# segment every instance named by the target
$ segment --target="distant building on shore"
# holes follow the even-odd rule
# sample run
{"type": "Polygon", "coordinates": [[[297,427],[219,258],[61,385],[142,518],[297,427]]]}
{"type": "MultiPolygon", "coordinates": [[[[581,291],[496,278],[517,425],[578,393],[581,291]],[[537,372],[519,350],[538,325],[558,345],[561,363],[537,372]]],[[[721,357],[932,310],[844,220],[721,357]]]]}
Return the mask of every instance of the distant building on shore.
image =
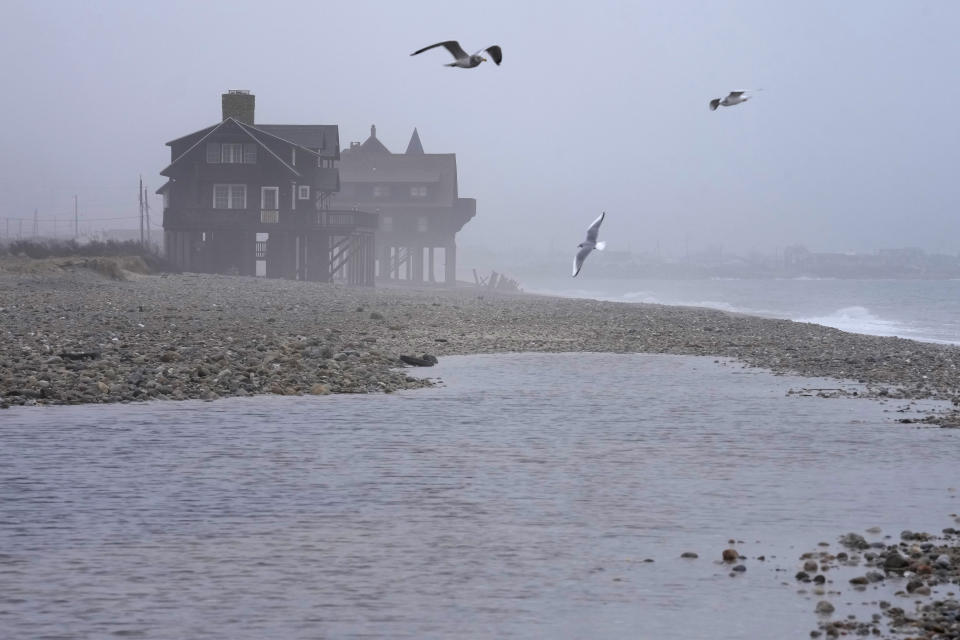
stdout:
{"type": "Polygon", "coordinates": [[[456,158],[454,153],[426,153],[415,128],[404,153],[393,153],[377,138],[375,126],[371,126],[370,135],[363,143],[353,142],[348,149],[344,149],[339,161],[341,189],[331,197],[334,206],[344,209],[374,212],[379,215],[379,226],[376,233],[378,276],[385,279],[410,281],[419,283],[441,281],[451,285],[456,282],[456,235],[476,213],[476,199],[459,197],[456,158]]]}
{"type": "Polygon", "coordinates": [[[158,191],[164,199],[163,221],[165,256],[183,270],[320,281],[342,280],[350,284],[373,286],[376,266],[375,234],[379,216],[356,207],[341,211],[331,205],[331,198],[339,189],[339,133],[337,125],[275,125],[254,123],[255,97],[247,91],[233,90],[222,95],[222,121],[166,143],[171,149],[171,163],[160,173],[169,179],[158,191]]]}

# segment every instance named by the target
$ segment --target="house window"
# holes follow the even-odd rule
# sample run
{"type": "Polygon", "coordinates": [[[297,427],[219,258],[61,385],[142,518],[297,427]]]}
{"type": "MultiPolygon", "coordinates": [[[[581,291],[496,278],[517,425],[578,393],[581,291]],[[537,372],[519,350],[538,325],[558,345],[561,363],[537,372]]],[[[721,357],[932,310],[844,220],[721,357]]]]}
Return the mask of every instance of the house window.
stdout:
{"type": "Polygon", "coordinates": [[[296,164],[296,149],[295,147],[291,147],[291,165],[295,166],[296,164]]]}
{"type": "Polygon", "coordinates": [[[213,209],[246,209],[246,185],[240,184],[215,184],[213,188],[213,209]]]}
{"type": "Polygon", "coordinates": [[[298,199],[303,200],[310,200],[310,186],[306,185],[298,186],[298,199]]]}
{"type": "Polygon", "coordinates": [[[428,227],[428,218],[425,216],[418,216],[417,221],[417,228],[418,232],[426,232],[428,227]]]}
{"type": "Polygon", "coordinates": [[[374,185],[373,190],[373,195],[375,198],[386,197],[389,193],[389,189],[387,185],[374,185]]]}
{"type": "Polygon", "coordinates": [[[243,163],[243,148],[245,146],[241,143],[223,143],[221,146],[221,163],[243,163]]]}
{"type": "Polygon", "coordinates": [[[261,187],[261,210],[267,210],[274,211],[279,209],[279,187],[273,186],[275,187],[261,187]]]}
{"type": "Polygon", "coordinates": [[[243,163],[248,164],[255,164],[257,159],[257,145],[254,143],[245,143],[243,146],[243,163]]]}
{"type": "Polygon", "coordinates": [[[220,163],[221,147],[220,143],[212,143],[207,143],[206,152],[206,163],[220,163]]]}
{"type": "Polygon", "coordinates": [[[383,215],[381,217],[381,229],[386,232],[391,232],[393,229],[393,220],[391,216],[383,215]]]}
{"type": "Polygon", "coordinates": [[[412,197],[421,198],[426,197],[427,193],[427,186],[410,186],[410,194],[412,197]]]}

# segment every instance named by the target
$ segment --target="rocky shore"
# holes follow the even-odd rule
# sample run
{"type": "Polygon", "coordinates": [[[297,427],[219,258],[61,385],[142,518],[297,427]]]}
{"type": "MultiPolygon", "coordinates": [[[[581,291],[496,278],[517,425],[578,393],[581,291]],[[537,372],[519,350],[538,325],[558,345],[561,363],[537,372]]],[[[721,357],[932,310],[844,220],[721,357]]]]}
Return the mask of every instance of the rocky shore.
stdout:
{"type": "MultiPolygon", "coordinates": [[[[92,403],[191,398],[207,399],[258,394],[311,394],[388,392],[432,384],[405,374],[400,355],[413,356],[508,352],[645,352],[725,357],[777,372],[859,381],[865,385],[858,393],[866,396],[960,400],[960,348],[847,333],[818,325],[760,318],[700,308],[602,302],[483,291],[475,289],[399,288],[354,289],[336,285],[201,274],[149,275],[62,259],[24,268],[22,264],[0,264],[0,405],[92,403]]],[[[955,415],[936,418],[953,426],[955,415]]]]}
{"type": "MultiPolygon", "coordinates": [[[[848,533],[839,539],[844,550],[834,553],[824,550],[807,552],[800,557],[803,568],[794,579],[811,587],[799,589],[801,594],[812,594],[819,599],[814,609],[819,618],[818,627],[810,632],[811,637],[835,638],[844,635],[872,636],[885,638],[906,637],[946,640],[960,639],[960,530],[949,526],[939,535],[924,532],[902,531],[897,542],[879,540],[871,542],[858,533],[848,533]],[[856,615],[842,611],[843,601],[864,598],[853,594],[880,590],[891,592],[890,600],[872,596],[863,604],[873,609],[869,619],[858,619],[856,615]]],[[[882,533],[877,529],[865,533],[872,537],[882,533]]],[[[951,513],[954,520],[960,524],[960,517],[951,513]]]]}

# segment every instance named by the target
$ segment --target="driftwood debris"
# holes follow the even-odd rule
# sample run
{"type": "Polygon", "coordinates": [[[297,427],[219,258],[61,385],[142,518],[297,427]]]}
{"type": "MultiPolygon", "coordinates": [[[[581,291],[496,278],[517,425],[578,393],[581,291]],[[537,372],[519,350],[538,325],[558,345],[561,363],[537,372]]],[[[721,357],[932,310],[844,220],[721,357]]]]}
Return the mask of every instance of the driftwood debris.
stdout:
{"type": "Polygon", "coordinates": [[[479,276],[475,268],[473,271],[475,283],[478,288],[484,288],[493,290],[518,292],[523,290],[519,287],[519,282],[495,271],[491,271],[491,274],[487,277],[479,276]]]}
{"type": "Polygon", "coordinates": [[[413,366],[429,367],[437,364],[438,360],[436,357],[430,354],[423,354],[420,356],[404,355],[400,355],[399,359],[406,364],[413,366]]]}

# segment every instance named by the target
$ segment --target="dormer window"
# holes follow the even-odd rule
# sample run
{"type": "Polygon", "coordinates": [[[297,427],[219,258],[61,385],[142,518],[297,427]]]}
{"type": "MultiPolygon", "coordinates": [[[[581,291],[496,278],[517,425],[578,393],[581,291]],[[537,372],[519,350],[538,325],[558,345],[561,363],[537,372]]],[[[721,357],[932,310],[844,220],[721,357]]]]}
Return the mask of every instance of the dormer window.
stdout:
{"type": "Polygon", "coordinates": [[[385,197],[389,195],[389,187],[386,185],[374,185],[373,190],[373,197],[378,198],[385,197]]]}
{"type": "Polygon", "coordinates": [[[418,198],[422,198],[426,197],[427,193],[427,186],[410,186],[410,193],[411,197],[418,198]]]}
{"type": "Polygon", "coordinates": [[[299,185],[298,188],[298,199],[303,200],[310,200],[310,186],[306,185],[299,185]]]}

